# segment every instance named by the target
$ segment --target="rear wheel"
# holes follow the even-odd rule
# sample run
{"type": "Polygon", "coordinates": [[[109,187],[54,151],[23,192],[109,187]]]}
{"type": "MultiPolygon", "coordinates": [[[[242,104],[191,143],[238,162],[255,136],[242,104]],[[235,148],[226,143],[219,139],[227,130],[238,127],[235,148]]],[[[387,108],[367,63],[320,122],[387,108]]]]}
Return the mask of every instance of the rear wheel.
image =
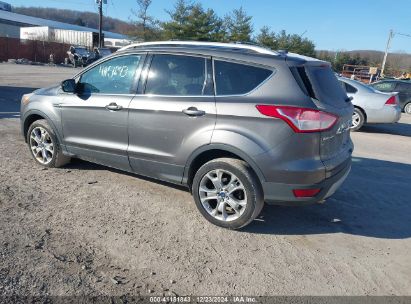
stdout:
{"type": "Polygon", "coordinates": [[[407,104],[404,108],[404,112],[408,114],[411,114],[411,102],[407,104]]]}
{"type": "Polygon", "coordinates": [[[356,108],[355,107],[354,112],[352,118],[352,124],[351,129],[352,131],[356,131],[358,130],[364,125],[365,121],[365,117],[363,113],[360,109],[356,108]]]}
{"type": "Polygon", "coordinates": [[[220,158],[208,162],[201,167],[197,172],[193,180],[192,191],[197,207],[202,215],[209,221],[218,226],[231,229],[238,229],[247,225],[255,219],[261,211],[264,205],[263,193],[258,178],[248,164],[241,160],[228,158],[220,158]]]}
{"type": "Polygon", "coordinates": [[[31,154],[37,163],[45,167],[60,167],[66,164],[70,161],[70,157],[65,156],[62,152],[61,148],[55,135],[52,128],[49,125],[46,120],[43,119],[33,122],[29,128],[27,135],[27,141],[31,154]]]}

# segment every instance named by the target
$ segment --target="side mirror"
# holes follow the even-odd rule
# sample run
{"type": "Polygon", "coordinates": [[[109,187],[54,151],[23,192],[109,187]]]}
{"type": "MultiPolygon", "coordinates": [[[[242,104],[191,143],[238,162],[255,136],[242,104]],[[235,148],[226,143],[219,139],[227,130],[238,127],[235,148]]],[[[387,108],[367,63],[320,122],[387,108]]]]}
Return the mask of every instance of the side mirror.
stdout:
{"type": "Polygon", "coordinates": [[[77,85],[74,79],[66,79],[68,80],[64,80],[61,84],[61,87],[64,92],[71,93],[75,93],[77,90],[77,85]]]}

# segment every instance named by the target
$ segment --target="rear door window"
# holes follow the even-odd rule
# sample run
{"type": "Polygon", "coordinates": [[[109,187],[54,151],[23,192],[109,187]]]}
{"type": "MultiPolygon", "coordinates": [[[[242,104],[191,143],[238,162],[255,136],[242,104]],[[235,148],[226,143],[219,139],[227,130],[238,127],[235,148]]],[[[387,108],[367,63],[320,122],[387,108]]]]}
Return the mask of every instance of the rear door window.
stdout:
{"type": "Polygon", "coordinates": [[[215,73],[216,91],[217,95],[242,95],[250,92],[264,82],[273,72],[272,70],[262,68],[253,66],[218,60],[214,60],[214,65],[215,73]]]}
{"type": "Polygon", "coordinates": [[[206,79],[206,58],[180,55],[155,54],[153,58],[150,68],[146,85],[145,94],[176,96],[199,96],[206,95],[207,84],[206,79]]]}

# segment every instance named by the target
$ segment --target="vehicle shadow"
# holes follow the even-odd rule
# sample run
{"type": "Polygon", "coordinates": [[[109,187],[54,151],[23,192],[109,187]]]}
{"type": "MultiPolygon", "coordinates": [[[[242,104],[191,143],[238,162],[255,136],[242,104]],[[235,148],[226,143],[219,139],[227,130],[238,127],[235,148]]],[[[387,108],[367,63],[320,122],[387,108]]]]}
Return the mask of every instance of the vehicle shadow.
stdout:
{"type": "Polygon", "coordinates": [[[402,136],[411,137],[411,124],[401,123],[396,123],[394,124],[386,124],[366,125],[359,131],[357,132],[374,133],[381,133],[393,135],[398,135],[402,136]]]}
{"type": "Polygon", "coordinates": [[[16,118],[20,117],[20,102],[22,95],[32,92],[38,88],[28,87],[24,87],[4,86],[0,86],[0,119],[5,118],[16,118]]]}
{"type": "Polygon", "coordinates": [[[260,217],[241,231],[251,233],[265,234],[298,235],[336,233],[343,233],[370,237],[390,239],[402,239],[411,237],[411,199],[410,195],[411,175],[411,165],[373,159],[361,158],[353,158],[352,171],[343,185],[325,204],[319,205],[294,207],[272,206],[265,206],[260,217]]]}

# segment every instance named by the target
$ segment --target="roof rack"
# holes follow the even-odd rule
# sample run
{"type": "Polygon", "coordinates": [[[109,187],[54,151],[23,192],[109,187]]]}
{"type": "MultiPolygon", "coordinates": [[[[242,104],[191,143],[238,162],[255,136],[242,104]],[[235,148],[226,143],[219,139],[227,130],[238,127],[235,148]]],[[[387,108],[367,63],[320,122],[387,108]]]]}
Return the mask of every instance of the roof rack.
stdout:
{"type": "Polygon", "coordinates": [[[153,47],[168,46],[173,46],[177,47],[180,46],[194,46],[214,48],[236,49],[241,50],[246,50],[261,54],[274,55],[278,57],[279,53],[263,47],[249,44],[239,43],[226,43],[214,42],[192,41],[158,41],[154,42],[150,42],[134,43],[124,47],[118,51],[123,51],[128,49],[155,46],[153,47]]]}

